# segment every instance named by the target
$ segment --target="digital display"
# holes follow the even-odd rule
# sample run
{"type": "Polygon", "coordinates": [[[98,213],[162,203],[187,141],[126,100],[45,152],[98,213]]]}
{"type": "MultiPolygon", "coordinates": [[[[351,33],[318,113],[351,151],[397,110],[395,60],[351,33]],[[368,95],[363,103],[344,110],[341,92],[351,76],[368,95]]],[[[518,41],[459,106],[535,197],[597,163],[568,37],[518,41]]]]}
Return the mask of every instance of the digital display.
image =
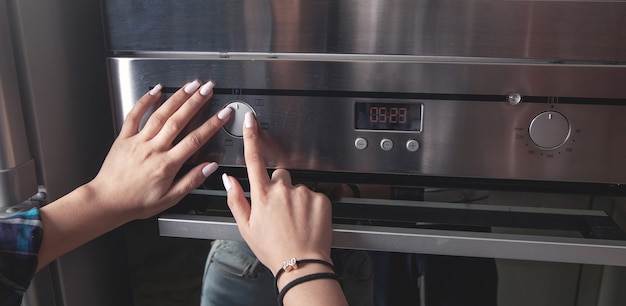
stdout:
{"type": "Polygon", "coordinates": [[[422,128],[422,104],[418,103],[383,103],[355,102],[355,129],[370,130],[385,130],[408,131],[413,131],[420,132],[422,128]]]}

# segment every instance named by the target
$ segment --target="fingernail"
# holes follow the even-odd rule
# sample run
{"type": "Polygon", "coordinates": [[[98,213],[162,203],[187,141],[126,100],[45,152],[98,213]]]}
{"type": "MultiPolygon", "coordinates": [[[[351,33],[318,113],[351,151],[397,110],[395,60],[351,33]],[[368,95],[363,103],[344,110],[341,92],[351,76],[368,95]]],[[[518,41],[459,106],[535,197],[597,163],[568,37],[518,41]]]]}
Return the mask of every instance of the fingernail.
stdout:
{"type": "Polygon", "coordinates": [[[200,89],[200,94],[204,96],[206,96],[211,92],[214,87],[214,83],[211,81],[209,81],[203,85],[200,89]]]}
{"type": "Polygon", "coordinates": [[[199,81],[197,80],[194,81],[190,83],[185,86],[184,91],[188,94],[190,94],[196,91],[200,86],[201,85],[199,81]]]}
{"type": "Polygon", "coordinates": [[[202,172],[205,177],[208,177],[217,170],[218,166],[217,163],[213,162],[211,162],[211,163],[202,168],[202,172]]]}
{"type": "Polygon", "coordinates": [[[222,179],[225,190],[228,191],[231,189],[232,185],[232,183],[229,177],[225,172],[222,176],[222,179]]]}
{"type": "Polygon", "coordinates": [[[162,88],[162,85],[160,84],[156,84],[149,92],[149,93],[151,96],[155,96],[159,94],[162,88]]]}
{"type": "Polygon", "coordinates": [[[244,124],[246,128],[252,128],[254,124],[255,120],[254,115],[252,112],[247,112],[245,115],[244,120],[244,124]]]}
{"type": "Polygon", "coordinates": [[[224,119],[226,118],[232,113],[233,109],[234,108],[229,107],[225,107],[225,108],[221,110],[218,114],[218,118],[220,119],[224,119]]]}

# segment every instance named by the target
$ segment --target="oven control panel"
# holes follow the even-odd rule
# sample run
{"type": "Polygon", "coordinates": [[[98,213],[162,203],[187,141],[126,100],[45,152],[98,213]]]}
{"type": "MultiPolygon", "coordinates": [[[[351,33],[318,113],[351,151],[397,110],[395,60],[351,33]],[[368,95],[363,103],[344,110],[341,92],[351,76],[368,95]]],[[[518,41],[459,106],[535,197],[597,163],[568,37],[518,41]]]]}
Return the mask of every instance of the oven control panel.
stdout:
{"type": "MultiPolygon", "coordinates": [[[[608,141],[606,133],[616,127],[598,126],[589,114],[611,119],[617,112],[626,115],[626,106],[601,107],[585,105],[551,105],[539,103],[521,103],[514,105],[506,102],[376,98],[344,97],[216,95],[206,117],[224,107],[232,107],[236,113],[224,129],[224,133],[212,141],[203,154],[230,164],[240,164],[242,147],[241,128],[245,112],[253,111],[258,119],[265,139],[269,166],[308,170],[445,176],[490,178],[559,179],[568,176],[573,180],[583,180],[590,177],[606,178],[608,172],[591,159],[603,164],[605,158],[619,164],[619,152],[624,150],[623,145],[608,141]],[[597,149],[609,145],[618,148],[617,152],[608,152],[597,149]]],[[[626,130],[626,124],[616,119],[611,122],[626,130]]],[[[618,180],[624,175],[616,172],[612,178],[618,180]]]]}
{"type": "MultiPolygon", "coordinates": [[[[499,77],[465,87],[460,85],[441,87],[449,83],[439,82],[432,88],[420,85],[435,82],[420,75],[409,78],[394,78],[395,73],[410,73],[427,69],[422,64],[351,62],[244,61],[228,60],[173,60],[125,59],[110,60],[111,73],[124,76],[116,79],[113,90],[119,126],[137,99],[156,83],[164,84],[166,96],[174,92],[191,78],[213,79],[217,84],[211,101],[199,116],[208,118],[225,107],[234,108],[233,118],[189,162],[215,161],[224,166],[244,167],[242,131],[244,113],[254,112],[260,125],[267,166],[330,173],[358,173],[381,176],[394,175],[410,180],[412,176],[502,180],[595,183],[611,185],[626,185],[626,144],[623,140],[623,133],[626,129],[626,102],[615,99],[578,98],[570,100],[520,94],[478,94],[474,92],[489,92],[487,86],[502,84],[494,92],[504,92],[514,82],[506,79],[500,82],[504,75],[514,75],[519,66],[501,67],[507,74],[493,74],[499,77]],[[438,90],[434,93],[424,93],[426,89],[438,90]],[[440,93],[445,89],[454,93],[440,93]],[[469,92],[460,94],[453,91],[469,92]]],[[[540,66],[527,66],[517,74],[540,78],[543,71],[540,66]]],[[[480,65],[459,66],[458,75],[465,75],[480,65]]],[[[575,74],[564,71],[563,77],[570,77],[575,74]]],[[[439,70],[427,75],[433,78],[439,70]]],[[[477,70],[476,75],[489,75],[477,70]]]]}

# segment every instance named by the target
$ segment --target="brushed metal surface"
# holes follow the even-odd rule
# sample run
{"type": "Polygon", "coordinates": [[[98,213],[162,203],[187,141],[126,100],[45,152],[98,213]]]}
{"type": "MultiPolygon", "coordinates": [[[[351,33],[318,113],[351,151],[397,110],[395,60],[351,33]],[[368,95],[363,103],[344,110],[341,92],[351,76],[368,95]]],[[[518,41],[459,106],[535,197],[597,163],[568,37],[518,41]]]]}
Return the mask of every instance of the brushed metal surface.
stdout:
{"type": "MultiPolygon", "coordinates": [[[[157,83],[163,84],[167,95],[194,78],[217,81],[216,95],[197,120],[206,118],[233,101],[242,101],[252,106],[262,127],[268,166],[321,172],[326,176],[346,172],[348,181],[362,174],[388,175],[419,184],[418,176],[552,182],[597,183],[614,186],[626,184],[626,148],[620,132],[626,130],[626,102],[622,88],[626,81],[626,41],[620,39],[626,31],[626,1],[574,1],[443,0],[341,1],[227,0],[169,2],[109,0],[102,1],[114,113],[118,130],[135,101],[157,83]],[[357,102],[422,104],[423,128],[418,132],[357,130],[354,124],[354,106],[357,102]],[[536,146],[528,131],[534,117],[549,110],[566,116],[572,130],[562,145],[550,150],[536,146]],[[382,139],[393,141],[393,149],[384,152],[379,145],[382,139]],[[420,145],[416,152],[407,151],[407,141],[420,145]]],[[[338,247],[391,251],[571,262],[626,266],[624,242],[541,236],[510,235],[377,227],[335,226],[334,245],[338,247]]],[[[159,221],[161,235],[205,239],[241,239],[232,220],[188,215],[184,216],[163,216],[159,221]]],[[[244,167],[242,140],[221,130],[190,162],[215,161],[224,167],[244,167]]]]}
{"type": "MultiPolygon", "coordinates": [[[[218,55],[211,59],[127,58],[110,58],[109,65],[115,110],[118,126],[137,99],[158,82],[173,90],[195,78],[216,80],[216,94],[202,116],[207,118],[232,101],[244,101],[253,107],[263,130],[269,166],[293,169],[384,174],[389,174],[616,184],[626,183],[626,164],[622,162],[626,152],[626,145],[621,139],[621,131],[626,130],[626,101],[617,98],[622,96],[622,85],[626,83],[626,66],[539,65],[456,63],[433,63],[407,59],[400,61],[334,59],[328,56],[321,60],[288,59],[255,57],[222,58],[218,55]],[[354,126],[354,106],[356,102],[418,103],[423,105],[423,131],[414,133],[408,132],[356,130],[354,126]],[[564,144],[553,150],[545,150],[535,145],[529,137],[529,126],[534,117],[548,110],[564,114],[571,124],[571,132],[564,144]],[[509,92],[517,92],[529,99],[513,106],[507,99],[509,92]],[[389,151],[380,150],[377,145],[384,137],[393,141],[395,147],[389,151]],[[415,153],[407,151],[404,144],[413,138],[421,145],[415,153]],[[354,143],[360,136],[371,144],[364,150],[356,149],[354,143]]],[[[225,166],[243,166],[242,141],[222,131],[190,162],[213,160],[225,166]]]]}
{"type": "Polygon", "coordinates": [[[301,53],[376,54],[544,59],[559,61],[626,62],[626,41],[622,40],[626,26],[626,1],[562,1],[442,0],[435,1],[421,0],[368,1],[348,0],[291,1],[279,0],[246,1],[240,0],[225,0],[172,2],[109,0],[103,2],[108,49],[115,51],[187,51],[301,53]]]}
{"type": "MultiPolygon", "coordinates": [[[[626,266],[626,243],[622,241],[597,241],[580,238],[556,237],[509,234],[486,233],[427,229],[392,228],[362,225],[346,225],[334,224],[332,246],[338,248],[357,249],[425,254],[431,254],[542,261],[593,264],[616,266],[626,266]]],[[[169,214],[159,217],[159,231],[162,236],[203,239],[219,239],[242,240],[234,219],[225,217],[182,215],[169,214]]]]}

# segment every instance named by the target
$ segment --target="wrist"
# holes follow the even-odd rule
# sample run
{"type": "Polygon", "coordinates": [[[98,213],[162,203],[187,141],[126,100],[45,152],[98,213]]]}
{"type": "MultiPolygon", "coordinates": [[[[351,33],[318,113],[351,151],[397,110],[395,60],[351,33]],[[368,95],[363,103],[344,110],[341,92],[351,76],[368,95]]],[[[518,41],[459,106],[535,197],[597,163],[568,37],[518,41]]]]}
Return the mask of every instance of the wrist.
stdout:
{"type": "MultiPolygon", "coordinates": [[[[294,259],[297,261],[306,259],[307,260],[317,260],[326,262],[333,266],[333,262],[328,254],[327,255],[316,253],[311,253],[309,254],[303,254],[295,257],[290,257],[292,258],[287,257],[283,258],[283,260],[279,262],[275,262],[275,263],[268,267],[274,276],[275,278],[280,271],[280,270],[284,270],[284,267],[287,262],[294,259]]],[[[303,267],[305,265],[299,265],[299,267],[303,267]]]]}
{"type": "Polygon", "coordinates": [[[98,186],[94,181],[91,181],[79,187],[75,191],[84,199],[83,203],[87,204],[97,209],[98,213],[102,216],[103,219],[107,219],[113,221],[118,226],[126,223],[135,219],[136,212],[126,209],[122,203],[116,203],[111,200],[113,197],[104,192],[102,186],[98,186]]]}
{"type": "MultiPolygon", "coordinates": [[[[286,302],[290,305],[295,305],[298,300],[302,301],[301,298],[309,300],[311,297],[322,304],[341,302],[337,298],[342,292],[341,279],[333,265],[325,261],[313,259],[298,260],[298,267],[286,270],[281,269],[276,277],[276,292],[278,296],[278,305],[283,306],[286,302]],[[328,294],[328,296],[322,297],[318,293],[328,294]],[[309,266],[300,268],[300,264],[309,266]],[[293,291],[297,291],[297,293],[287,294],[293,291]],[[327,302],[322,302],[328,298],[327,302]]],[[[289,265],[294,264],[289,261],[289,265]]]]}
{"type": "Polygon", "coordinates": [[[312,259],[309,258],[296,260],[295,257],[284,263],[281,267],[275,274],[275,287],[277,293],[283,289],[286,285],[295,280],[304,276],[321,273],[336,273],[335,268],[330,260],[312,259]]]}

